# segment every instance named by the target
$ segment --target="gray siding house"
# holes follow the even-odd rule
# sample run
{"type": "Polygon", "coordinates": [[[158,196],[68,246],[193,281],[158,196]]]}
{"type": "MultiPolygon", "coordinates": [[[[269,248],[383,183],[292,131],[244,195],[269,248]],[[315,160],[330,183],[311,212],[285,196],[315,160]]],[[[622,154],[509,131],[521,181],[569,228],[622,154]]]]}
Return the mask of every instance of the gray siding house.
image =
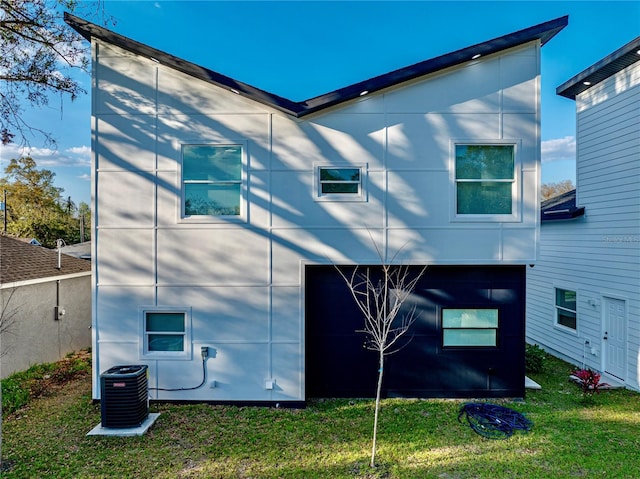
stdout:
{"type": "Polygon", "coordinates": [[[296,403],[317,396],[373,396],[377,368],[374,354],[362,349],[362,320],[334,266],[368,265],[375,269],[390,258],[407,265],[430,265],[413,298],[422,312],[409,345],[392,358],[384,394],[403,396],[523,396],[524,388],[525,268],[536,260],[539,225],[540,128],[540,48],[568,24],[563,17],[363,81],[303,102],[290,101],[71,16],[65,20],[92,44],[93,221],[94,307],[93,314],[94,398],[100,398],[99,373],[119,364],[147,364],[152,399],[296,403]]]}
{"type": "Polygon", "coordinates": [[[53,362],[63,358],[68,353],[91,347],[91,262],[68,256],[49,249],[0,234],[0,312],[2,319],[0,338],[0,377],[4,378],[14,372],[28,369],[33,364],[53,362]]]}
{"type": "Polygon", "coordinates": [[[639,362],[640,346],[640,36],[557,88],[558,94],[576,101],[577,116],[577,190],[543,203],[539,258],[534,268],[527,271],[527,341],[536,343],[573,364],[603,371],[608,379],[638,391],[640,376],[639,362]]]}

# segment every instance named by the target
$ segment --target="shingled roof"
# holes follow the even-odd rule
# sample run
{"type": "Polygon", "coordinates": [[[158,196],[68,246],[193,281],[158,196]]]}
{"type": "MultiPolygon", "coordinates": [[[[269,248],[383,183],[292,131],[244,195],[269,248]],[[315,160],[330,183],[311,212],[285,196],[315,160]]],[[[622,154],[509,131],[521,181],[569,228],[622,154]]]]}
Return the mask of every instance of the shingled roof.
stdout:
{"type": "Polygon", "coordinates": [[[91,262],[61,254],[61,268],[58,270],[58,252],[40,246],[32,245],[11,237],[0,234],[0,285],[8,283],[69,275],[91,272],[91,262]]]}
{"type": "Polygon", "coordinates": [[[257,88],[154,48],[126,37],[65,12],[64,20],[81,35],[88,40],[98,39],[154,61],[176,70],[212,84],[236,94],[271,107],[284,113],[298,118],[401,84],[472,60],[538,40],[543,46],[568,24],[568,16],[559,18],[421,62],[300,102],[294,101],[257,88]]]}
{"type": "Polygon", "coordinates": [[[585,213],[585,207],[577,206],[576,203],[576,189],[571,190],[566,192],[545,200],[541,204],[541,221],[544,222],[558,220],[563,220],[574,219],[583,216],[585,213]]]}

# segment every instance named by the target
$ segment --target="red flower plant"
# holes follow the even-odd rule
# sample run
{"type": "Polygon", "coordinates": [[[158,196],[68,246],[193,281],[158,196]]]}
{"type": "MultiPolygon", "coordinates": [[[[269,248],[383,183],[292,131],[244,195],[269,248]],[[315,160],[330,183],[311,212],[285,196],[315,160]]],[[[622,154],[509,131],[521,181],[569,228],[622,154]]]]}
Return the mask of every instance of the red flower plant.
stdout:
{"type": "Polygon", "coordinates": [[[592,396],[594,393],[599,394],[602,389],[609,386],[609,384],[600,381],[601,377],[601,374],[591,369],[577,369],[571,375],[576,378],[582,389],[584,399],[592,396]]]}

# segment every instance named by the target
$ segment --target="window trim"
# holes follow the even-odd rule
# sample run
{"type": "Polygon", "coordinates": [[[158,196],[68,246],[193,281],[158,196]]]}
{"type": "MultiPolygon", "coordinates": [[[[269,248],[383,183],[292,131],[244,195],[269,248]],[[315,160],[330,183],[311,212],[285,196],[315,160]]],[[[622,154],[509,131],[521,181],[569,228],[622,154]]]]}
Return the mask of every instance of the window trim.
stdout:
{"type": "Polygon", "coordinates": [[[326,202],[366,202],[368,198],[367,186],[368,166],[366,163],[359,164],[341,163],[314,163],[314,186],[313,193],[315,201],[326,202]],[[359,169],[360,173],[360,177],[358,193],[322,193],[321,182],[321,169],[359,169]]]}
{"type": "MultiPolygon", "coordinates": [[[[451,188],[450,199],[450,217],[452,222],[520,222],[522,217],[522,196],[521,173],[521,140],[513,139],[452,139],[450,142],[450,165],[449,165],[451,188]],[[458,185],[459,181],[456,177],[456,146],[467,146],[465,145],[478,146],[513,146],[514,164],[513,180],[491,180],[489,181],[502,183],[509,182],[512,184],[511,190],[512,212],[508,214],[461,214],[457,212],[457,199],[458,185]]],[[[470,182],[472,179],[459,182],[470,182]]]]}
{"type": "Polygon", "coordinates": [[[190,307],[174,307],[144,306],[139,308],[139,325],[140,329],[139,344],[139,359],[145,359],[172,360],[190,360],[192,357],[192,311],[190,307]],[[185,323],[184,340],[184,351],[149,351],[148,346],[148,333],[146,329],[146,319],[147,313],[183,313],[185,323]]]}
{"type": "Polygon", "coordinates": [[[465,349],[471,349],[494,350],[500,348],[500,339],[501,319],[500,310],[497,306],[492,307],[484,306],[449,306],[440,308],[441,343],[442,350],[465,349]],[[477,327],[453,328],[444,326],[444,312],[447,310],[491,310],[496,312],[497,326],[495,327],[477,327]],[[495,331],[495,345],[445,345],[445,330],[490,330],[495,331]]]}
{"type": "Polygon", "coordinates": [[[554,327],[558,329],[574,335],[578,335],[578,293],[577,289],[562,286],[554,285],[553,290],[553,302],[554,314],[553,312],[554,327]],[[574,310],[561,306],[557,305],[557,294],[558,290],[566,291],[574,293],[576,298],[576,309],[574,310]],[[559,310],[571,312],[575,314],[575,321],[576,325],[575,329],[560,323],[558,320],[559,310]]]}
{"type": "Polygon", "coordinates": [[[215,223],[230,223],[246,222],[247,213],[247,190],[248,140],[231,140],[229,141],[185,141],[178,144],[179,153],[178,170],[178,186],[180,193],[177,197],[177,205],[178,223],[204,223],[208,224],[215,223]],[[240,211],[238,215],[185,215],[185,182],[183,177],[184,149],[187,146],[233,147],[241,147],[241,177],[239,182],[240,186],[240,211]]]}

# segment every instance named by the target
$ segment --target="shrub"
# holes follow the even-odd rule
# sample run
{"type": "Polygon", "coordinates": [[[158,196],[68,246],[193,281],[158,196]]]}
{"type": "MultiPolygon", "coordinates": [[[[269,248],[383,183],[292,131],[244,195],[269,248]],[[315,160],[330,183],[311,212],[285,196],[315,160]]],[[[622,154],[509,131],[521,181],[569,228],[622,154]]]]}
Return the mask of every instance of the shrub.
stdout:
{"type": "Polygon", "coordinates": [[[536,344],[532,345],[527,343],[525,352],[526,370],[527,373],[542,373],[548,356],[546,352],[536,344]]]}

